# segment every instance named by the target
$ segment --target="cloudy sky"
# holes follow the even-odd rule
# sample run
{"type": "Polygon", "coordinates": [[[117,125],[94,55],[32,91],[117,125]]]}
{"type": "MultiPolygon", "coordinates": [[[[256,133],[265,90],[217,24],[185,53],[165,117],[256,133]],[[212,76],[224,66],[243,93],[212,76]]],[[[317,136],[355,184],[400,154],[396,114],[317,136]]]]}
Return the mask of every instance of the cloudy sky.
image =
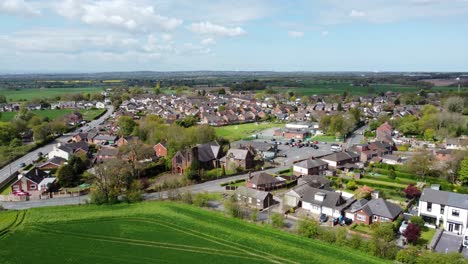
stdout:
{"type": "Polygon", "coordinates": [[[265,70],[288,71],[468,71],[468,0],[252,0],[30,0],[0,0],[0,72],[6,73],[21,72],[85,72],[149,70],[162,71],[195,70],[265,70]]]}

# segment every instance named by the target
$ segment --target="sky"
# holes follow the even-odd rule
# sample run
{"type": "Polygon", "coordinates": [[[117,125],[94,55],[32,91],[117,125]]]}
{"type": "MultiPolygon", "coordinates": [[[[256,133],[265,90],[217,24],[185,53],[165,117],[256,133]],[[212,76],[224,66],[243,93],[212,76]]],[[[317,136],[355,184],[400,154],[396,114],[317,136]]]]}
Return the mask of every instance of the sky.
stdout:
{"type": "Polygon", "coordinates": [[[468,0],[210,0],[0,0],[0,73],[21,73],[141,71],[186,71],[203,70],[276,71],[468,71],[468,0]]]}

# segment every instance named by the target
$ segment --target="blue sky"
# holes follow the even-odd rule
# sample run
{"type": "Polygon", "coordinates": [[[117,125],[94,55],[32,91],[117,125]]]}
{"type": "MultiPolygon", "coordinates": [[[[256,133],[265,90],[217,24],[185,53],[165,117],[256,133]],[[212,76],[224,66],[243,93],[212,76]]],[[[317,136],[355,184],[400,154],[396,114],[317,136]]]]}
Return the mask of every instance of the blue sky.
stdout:
{"type": "Polygon", "coordinates": [[[23,72],[86,72],[150,70],[159,71],[207,70],[263,70],[286,71],[468,71],[468,0],[303,0],[232,0],[227,1],[190,0],[0,0],[0,72],[6,73],[23,72]]]}

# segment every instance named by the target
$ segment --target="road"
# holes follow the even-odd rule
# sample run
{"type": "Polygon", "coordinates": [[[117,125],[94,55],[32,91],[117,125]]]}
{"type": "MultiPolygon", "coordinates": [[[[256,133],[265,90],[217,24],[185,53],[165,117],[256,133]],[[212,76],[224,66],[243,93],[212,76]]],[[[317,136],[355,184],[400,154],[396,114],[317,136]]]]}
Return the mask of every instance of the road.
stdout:
{"type": "Polygon", "coordinates": [[[62,136],[56,139],[50,143],[30,152],[22,157],[12,162],[1,169],[0,170],[0,183],[3,183],[11,174],[20,169],[20,164],[22,163],[29,164],[38,158],[38,153],[41,152],[46,154],[52,151],[54,145],[60,142],[64,143],[71,139],[72,135],[76,133],[81,129],[84,132],[86,132],[93,128],[98,127],[99,124],[105,120],[110,117],[114,110],[114,106],[107,106],[107,112],[102,116],[98,119],[92,121],[88,123],[88,126],[84,126],[77,129],[74,132],[65,134],[62,136]]]}
{"type": "Polygon", "coordinates": [[[355,131],[353,132],[351,136],[346,139],[346,143],[348,148],[353,146],[354,145],[361,144],[361,143],[364,138],[364,132],[368,129],[368,125],[364,125],[364,126],[359,128],[355,131]]]}

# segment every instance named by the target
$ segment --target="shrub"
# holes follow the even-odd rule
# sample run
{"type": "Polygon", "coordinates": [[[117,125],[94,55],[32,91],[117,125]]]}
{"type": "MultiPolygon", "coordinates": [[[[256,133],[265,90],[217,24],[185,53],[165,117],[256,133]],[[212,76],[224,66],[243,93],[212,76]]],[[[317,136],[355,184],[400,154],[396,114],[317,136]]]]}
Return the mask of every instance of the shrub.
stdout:
{"type": "Polygon", "coordinates": [[[319,228],[319,239],[328,243],[335,243],[337,238],[336,236],[336,232],[332,229],[319,228]]]}
{"type": "Polygon", "coordinates": [[[363,241],[361,236],[360,236],[356,234],[352,234],[350,238],[347,243],[351,248],[356,249],[360,248],[361,246],[362,241],[363,241]]]}
{"type": "Polygon", "coordinates": [[[357,183],[353,180],[351,181],[349,181],[346,185],[347,189],[354,191],[355,190],[358,188],[357,183]]]}
{"type": "Polygon", "coordinates": [[[251,221],[255,222],[256,220],[257,222],[258,216],[258,211],[257,209],[253,209],[251,212],[251,216],[249,217],[251,217],[251,221]]]}
{"type": "Polygon", "coordinates": [[[298,228],[297,230],[298,234],[309,238],[317,238],[317,237],[319,233],[319,223],[316,221],[311,219],[307,219],[305,218],[298,221],[298,228]]]}
{"type": "Polygon", "coordinates": [[[409,247],[408,249],[403,249],[399,251],[398,252],[396,256],[396,261],[407,264],[415,264],[417,263],[418,251],[417,249],[413,247],[409,247]]]}
{"type": "Polygon", "coordinates": [[[374,191],[375,190],[370,187],[365,185],[356,190],[356,198],[359,199],[370,199],[372,191],[374,191]]]}
{"type": "Polygon", "coordinates": [[[216,197],[216,194],[211,194],[207,192],[202,192],[204,193],[198,193],[194,196],[193,200],[193,204],[200,207],[204,207],[208,206],[208,203],[209,201],[218,200],[218,197],[216,197]]]}
{"type": "Polygon", "coordinates": [[[410,199],[416,198],[420,197],[421,193],[421,192],[418,188],[413,185],[415,184],[409,184],[408,187],[403,190],[406,195],[407,198],[410,199]]]}
{"type": "Polygon", "coordinates": [[[422,229],[424,228],[425,224],[425,222],[423,218],[419,216],[413,216],[410,218],[410,222],[418,226],[422,229]]]}
{"type": "Polygon", "coordinates": [[[419,238],[421,234],[421,229],[418,225],[411,223],[409,223],[406,229],[403,233],[403,235],[407,240],[408,242],[413,244],[416,243],[419,238]]]}
{"type": "Polygon", "coordinates": [[[275,213],[270,216],[271,224],[274,228],[283,228],[285,223],[284,220],[284,215],[276,213],[275,213]]]}

